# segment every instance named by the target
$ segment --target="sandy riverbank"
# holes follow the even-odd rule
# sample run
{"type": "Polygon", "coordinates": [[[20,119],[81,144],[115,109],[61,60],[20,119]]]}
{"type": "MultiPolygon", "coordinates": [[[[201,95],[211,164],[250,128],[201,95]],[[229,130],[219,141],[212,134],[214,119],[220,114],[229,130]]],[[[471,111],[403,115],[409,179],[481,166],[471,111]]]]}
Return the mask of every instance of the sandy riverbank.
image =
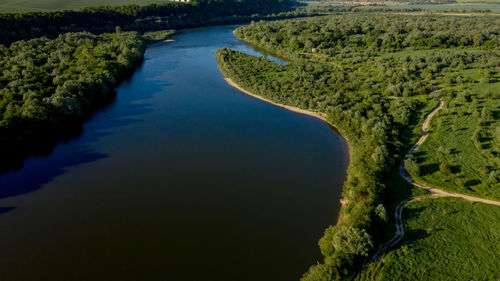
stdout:
{"type": "Polygon", "coordinates": [[[224,78],[225,80],[228,84],[246,94],[266,102],[298,113],[307,115],[315,117],[325,122],[330,126],[335,128],[336,127],[332,124],[326,119],[327,115],[323,113],[315,112],[306,110],[291,106],[280,104],[267,99],[252,93],[242,88],[235,83],[229,78],[224,78]]]}
{"type": "MultiPolygon", "coordinates": [[[[252,93],[242,88],[237,84],[229,78],[225,77],[224,80],[231,86],[237,89],[243,93],[268,103],[272,104],[276,106],[281,107],[294,112],[311,116],[319,119],[323,121],[333,128],[337,131],[339,130],[331,123],[327,119],[327,115],[323,113],[306,110],[291,106],[280,104],[252,93]]],[[[340,136],[345,139],[348,148],[349,160],[350,161],[352,153],[351,147],[347,138],[339,133],[340,136]]],[[[341,205],[343,206],[349,203],[349,200],[346,198],[341,198],[341,205]]],[[[339,215],[338,221],[342,220],[342,215],[339,215]]]]}

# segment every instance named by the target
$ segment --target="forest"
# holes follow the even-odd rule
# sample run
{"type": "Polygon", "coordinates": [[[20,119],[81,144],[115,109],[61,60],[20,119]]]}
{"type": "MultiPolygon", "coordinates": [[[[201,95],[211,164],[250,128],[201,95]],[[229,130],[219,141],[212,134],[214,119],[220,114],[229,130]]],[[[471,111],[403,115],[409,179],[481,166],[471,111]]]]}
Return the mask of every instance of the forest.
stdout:
{"type": "Polygon", "coordinates": [[[240,1],[226,0],[199,0],[186,3],[170,2],[162,4],[90,7],[79,10],[69,10],[49,12],[13,13],[0,13],[0,150],[6,160],[0,166],[0,172],[21,166],[24,158],[31,153],[44,154],[62,136],[75,134],[83,120],[95,109],[109,101],[114,95],[114,87],[141,62],[147,43],[165,39],[179,29],[197,26],[239,22],[252,19],[306,16],[317,11],[308,9],[290,10],[291,1],[285,0],[244,0],[240,1]]]}
{"type": "MultiPolygon", "coordinates": [[[[187,2],[173,2],[161,4],[152,4],[144,6],[135,5],[90,7],[75,11],[71,10],[48,12],[11,13],[0,13],[0,44],[6,45],[18,40],[23,40],[45,36],[54,37],[62,33],[87,31],[96,34],[114,32],[116,26],[120,26],[124,31],[137,31],[142,32],[169,29],[176,29],[200,26],[204,25],[242,22],[251,18],[258,18],[259,14],[266,15],[287,11],[292,3],[288,0],[243,0],[239,1],[227,0],[198,0],[187,2]]],[[[284,12],[281,16],[288,16],[284,12]]]]}
{"type": "MultiPolygon", "coordinates": [[[[0,46],[0,140],[2,152],[5,157],[14,151],[25,151],[24,147],[35,147],[71,128],[76,128],[91,111],[114,96],[114,88],[121,79],[133,70],[136,64],[140,62],[146,47],[145,40],[136,32],[118,32],[99,35],[84,32],[63,34],[54,39],[40,38],[15,42],[8,47],[0,46]]],[[[3,165],[8,165],[10,161],[3,161],[3,165]]]]}
{"type": "MultiPolygon", "coordinates": [[[[275,102],[328,114],[328,120],[336,126],[352,147],[351,160],[344,186],[342,214],[337,225],[328,228],[318,243],[325,260],[311,267],[302,281],[323,280],[336,280],[353,276],[376,246],[388,236],[381,229],[392,229],[388,223],[388,215],[394,206],[392,191],[396,190],[394,176],[397,172],[397,165],[420,132],[417,121],[422,119],[422,110],[436,103],[434,93],[446,97],[465,97],[466,101],[475,99],[484,104],[494,104],[499,97],[498,69],[500,65],[500,19],[496,17],[405,16],[372,14],[344,15],[266,22],[254,22],[235,31],[236,36],[290,61],[287,65],[280,65],[263,58],[258,58],[225,48],[217,50],[217,58],[221,72],[243,88],[275,102]],[[464,75],[468,72],[480,72],[483,76],[464,75]],[[474,87],[483,87],[484,91],[473,93],[474,87]]],[[[500,168],[499,163],[490,161],[486,173],[496,175],[500,168]]],[[[490,109],[485,109],[489,127],[499,118],[490,109]]],[[[489,155],[498,155],[498,143],[491,144],[489,155]]],[[[446,140],[441,140],[442,149],[446,149],[446,140]]],[[[484,110],[474,106],[473,111],[484,110]]]]}

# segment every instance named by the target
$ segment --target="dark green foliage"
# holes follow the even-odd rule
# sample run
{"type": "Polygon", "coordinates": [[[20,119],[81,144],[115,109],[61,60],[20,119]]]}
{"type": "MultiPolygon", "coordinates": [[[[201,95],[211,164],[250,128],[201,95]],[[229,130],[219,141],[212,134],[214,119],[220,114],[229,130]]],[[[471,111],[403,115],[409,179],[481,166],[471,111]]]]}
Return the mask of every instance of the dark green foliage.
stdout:
{"type": "Polygon", "coordinates": [[[285,12],[291,3],[287,0],[199,0],[186,3],[172,2],[162,4],[95,7],[87,8],[76,11],[38,12],[34,13],[0,14],[0,101],[0,147],[4,157],[0,170],[20,165],[24,156],[32,152],[45,151],[63,135],[70,135],[69,129],[76,130],[81,121],[90,111],[112,98],[113,88],[124,75],[130,72],[135,64],[142,59],[146,43],[165,39],[174,32],[171,28],[183,28],[196,26],[245,21],[249,19],[291,17],[299,15],[309,15],[311,11],[303,9],[285,12]],[[134,32],[124,32],[132,30],[144,32],[143,37],[134,32]],[[26,39],[37,38],[29,41],[13,42],[22,39],[26,39]],[[104,35],[97,36],[87,32],[104,35]],[[114,35],[105,34],[116,31],[114,35]],[[9,48],[1,44],[10,44],[9,48]]]}
{"type": "Polygon", "coordinates": [[[147,32],[143,34],[142,34],[145,40],[149,43],[165,40],[169,37],[175,33],[175,30],[161,30],[157,31],[147,32]]]}
{"type": "Polygon", "coordinates": [[[308,272],[304,274],[303,278],[300,280],[307,281],[329,281],[338,280],[340,279],[340,275],[339,273],[334,271],[335,269],[336,268],[323,264],[316,264],[318,265],[311,266],[308,271],[308,272]]]}
{"type": "Polygon", "coordinates": [[[352,255],[367,256],[369,251],[373,245],[371,238],[364,229],[361,229],[349,226],[343,226],[333,235],[332,242],[333,246],[338,253],[348,255],[352,255]]]}
{"type": "MultiPolygon", "coordinates": [[[[275,102],[327,114],[328,118],[349,141],[351,148],[351,161],[344,186],[342,214],[337,225],[328,228],[318,243],[324,258],[324,263],[312,267],[302,280],[336,280],[349,274],[362,263],[363,257],[371,247],[371,237],[377,238],[376,229],[383,225],[383,203],[392,206],[392,202],[383,202],[385,183],[389,183],[389,176],[397,172],[396,161],[401,159],[412,144],[402,142],[412,139],[407,127],[422,102],[435,104],[434,88],[452,85],[466,85],[473,82],[469,76],[461,74],[471,68],[482,68],[491,71],[500,64],[498,53],[500,26],[490,24],[500,19],[493,17],[480,17],[462,18],[427,16],[411,17],[388,15],[345,14],[341,16],[288,20],[272,22],[256,22],[236,30],[235,34],[240,38],[288,59],[290,63],[285,66],[224,48],[217,51],[217,58],[221,72],[243,88],[275,102]],[[349,241],[358,246],[344,246],[349,241]],[[328,273],[332,274],[331,279],[324,276],[328,273]],[[351,241],[346,237],[357,237],[351,241]]],[[[407,160],[404,165],[411,175],[427,174],[439,169],[440,162],[423,168],[417,155],[407,160]]],[[[465,104],[474,103],[475,96],[464,90],[459,99],[465,104]]],[[[454,152],[445,144],[436,157],[447,157],[454,152]]],[[[457,173],[457,168],[444,162],[441,168],[450,175],[457,173]]],[[[451,88],[445,88],[442,93],[453,97],[457,93],[451,88]]],[[[420,128],[412,134],[420,134],[420,128]]]]}
{"type": "Polygon", "coordinates": [[[96,34],[114,32],[116,25],[127,31],[133,30],[142,32],[158,30],[175,29],[211,24],[219,24],[244,21],[254,14],[268,14],[277,13],[287,9],[290,4],[288,0],[198,0],[185,3],[175,2],[160,4],[152,4],[144,6],[135,5],[119,6],[108,6],[84,8],[78,11],[34,12],[30,13],[0,14],[0,44],[9,44],[14,41],[45,36],[53,37],[62,33],[80,31],[88,31],[96,34]]]}
{"type": "Polygon", "coordinates": [[[375,214],[377,219],[378,219],[382,222],[386,222],[388,221],[388,217],[387,212],[383,204],[379,204],[375,209],[375,214]]]}
{"type": "Polygon", "coordinates": [[[15,151],[24,146],[29,146],[36,142],[40,143],[49,136],[60,134],[63,128],[80,123],[84,116],[97,106],[110,99],[114,94],[113,88],[122,77],[129,73],[142,58],[146,45],[142,37],[135,32],[120,32],[96,36],[89,33],[67,33],[54,40],[43,38],[15,42],[8,48],[0,47],[0,141],[3,154],[6,160],[6,153],[15,151]]]}
{"type": "Polygon", "coordinates": [[[126,32],[96,36],[88,33],[68,33],[60,36],[54,40],[43,38],[16,42],[8,48],[0,49],[0,74],[0,86],[0,115],[3,128],[10,128],[19,123],[37,123],[59,118],[79,118],[88,112],[95,102],[110,94],[117,81],[132,69],[135,64],[141,60],[145,47],[143,39],[135,32],[126,32]]]}
{"type": "MultiPolygon", "coordinates": [[[[498,32],[500,23],[499,17],[476,17],[468,19],[464,22],[464,17],[441,17],[429,16],[405,17],[394,15],[370,15],[359,13],[348,18],[344,16],[320,17],[313,19],[290,20],[278,22],[257,22],[238,30],[238,36],[267,47],[307,54],[313,53],[331,56],[337,52],[341,52],[348,56],[357,51],[370,52],[381,50],[398,50],[407,48],[418,49],[428,49],[473,46],[484,46],[493,47],[499,44],[498,32]]],[[[438,71],[443,65],[437,60],[433,65],[433,72],[438,71]]],[[[404,70],[411,73],[417,70],[419,65],[417,64],[404,70]]]]}
{"type": "MultiPolygon", "coordinates": [[[[316,111],[328,112],[328,119],[338,127],[342,134],[348,138],[352,148],[351,163],[344,189],[344,197],[351,202],[344,206],[344,219],[335,227],[328,229],[320,243],[321,250],[325,255],[325,261],[336,261],[330,264],[331,271],[345,274],[347,269],[360,262],[371,248],[372,242],[368,234],[378,197],[384,186],[379,183],[383,172],[394,164],[391,153],[397,146],[390,140],[399,134],[396,126],[387,116],[391,100],[386,97],[378,95],[370,96],[340,94],[328,89],[329,84],[313,82],[321,76],[332,75],[327,68],[321,67],[310,68],[306,65],[291,64],[283,66],[262,58],[258,58],[224,48],[217,51],[217,59],[222,72],[243,88],[276,102],[316,111]],[[341,242],[350,242],[342,247],[341,242]]],[[[310,278],[319,271],[324,272],[323,266],[317,266],[306,278],[310,278]]]]}

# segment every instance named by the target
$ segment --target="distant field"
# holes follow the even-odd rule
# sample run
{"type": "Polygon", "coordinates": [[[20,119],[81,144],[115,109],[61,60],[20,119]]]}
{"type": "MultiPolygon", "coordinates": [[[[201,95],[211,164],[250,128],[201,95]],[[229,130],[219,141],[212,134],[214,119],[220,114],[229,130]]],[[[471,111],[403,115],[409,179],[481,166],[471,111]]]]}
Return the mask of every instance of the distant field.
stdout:
{"type": "Polygon", "coordinates": [[[361,4],[367,6],[358,7],[358,9],[383,9],[387,8],[400,9],[413,9],[418,8],[427,11],[448,11],[453,10],[464,11],[462,10],[470,11],[474,9],[479,10],[483,10],[488,9],[495,13],[500,13],[500,0],[457,0],[457,3],[443,4],[409,4],[404,2],[388,1],[383,2],[370,0],[366,0],[364,1],[310,1],[304,2],[311,6],[339,6],[348,4],[351,5],[361,4]],[[378,6],[365,5],[370,2],[377,2],[381,4],[378,6]]]}
{"type": "Polygon", "coordinates": [[[424,281],[439,280],[459,281],[464,280],[500,280],[500,270],[498,266],[500,262],[500,236],[499,227],[500,207],[477,203],[473,203],[458,199],[448,198],[439,198],[412,202],[404,210],[404,226],[406,233],[404,240],[382,257],[381,262],[371,264],[364,273],[359,275],[355,280],[420,280],[424,281]]]}
{"type": "Polygon", "coordinates": [[[171,1],[169,0],[0,0],[0,12],[21,12],[44,11],[48,11],[70,9],[77,9],[92,6],[101,6],[106,5],[117,6],[131,4],[147,5],[153,3],[166,3],[171,1]]]}
{"type": "Polygon", "coordinates": [[[464,11],[462,10],[470,11],[474,9],[479,10],[483,10],[488,9],[496,13],[500,13],[500,3],[481,3],[461,2],[463,3],[441,4],[436,5],[430,4],[422,4],[414,5],[404,4],[381,6],[364,6],[359,8],[364,9],[381,9],[385,8],[404,9],[412,9],[419,8],[423,10],[430,11],[448,11],[453,10],[464,11]]]}

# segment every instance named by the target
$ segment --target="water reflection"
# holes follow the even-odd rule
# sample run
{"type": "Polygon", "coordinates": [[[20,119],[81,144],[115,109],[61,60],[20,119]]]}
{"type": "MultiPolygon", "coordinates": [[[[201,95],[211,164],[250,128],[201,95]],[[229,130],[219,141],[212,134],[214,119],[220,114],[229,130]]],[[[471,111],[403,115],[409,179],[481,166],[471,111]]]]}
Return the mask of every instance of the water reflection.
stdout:
{"type": "Polygon", "coordinates": [[[288,111],[243,94],[228,85],[216,66],[215,49],[226,46],[253,54],[257,51],[232,36],[233,25],[190,30],[176,36],[176,42],[151,45],[146,52],[144,63],[131,78],[119,87],[116,101],[93,115],[84,125],[81,134],[69,141],[59,145],[46,157],[28,159],[22,169],[0,176],[0,248],[0,276],[6,280],[182,280],[253,281],[297,280],[319,256],[317,241],[326,226],[335,221],[348,158],[345,141],[320,120],[288,111]]]}

